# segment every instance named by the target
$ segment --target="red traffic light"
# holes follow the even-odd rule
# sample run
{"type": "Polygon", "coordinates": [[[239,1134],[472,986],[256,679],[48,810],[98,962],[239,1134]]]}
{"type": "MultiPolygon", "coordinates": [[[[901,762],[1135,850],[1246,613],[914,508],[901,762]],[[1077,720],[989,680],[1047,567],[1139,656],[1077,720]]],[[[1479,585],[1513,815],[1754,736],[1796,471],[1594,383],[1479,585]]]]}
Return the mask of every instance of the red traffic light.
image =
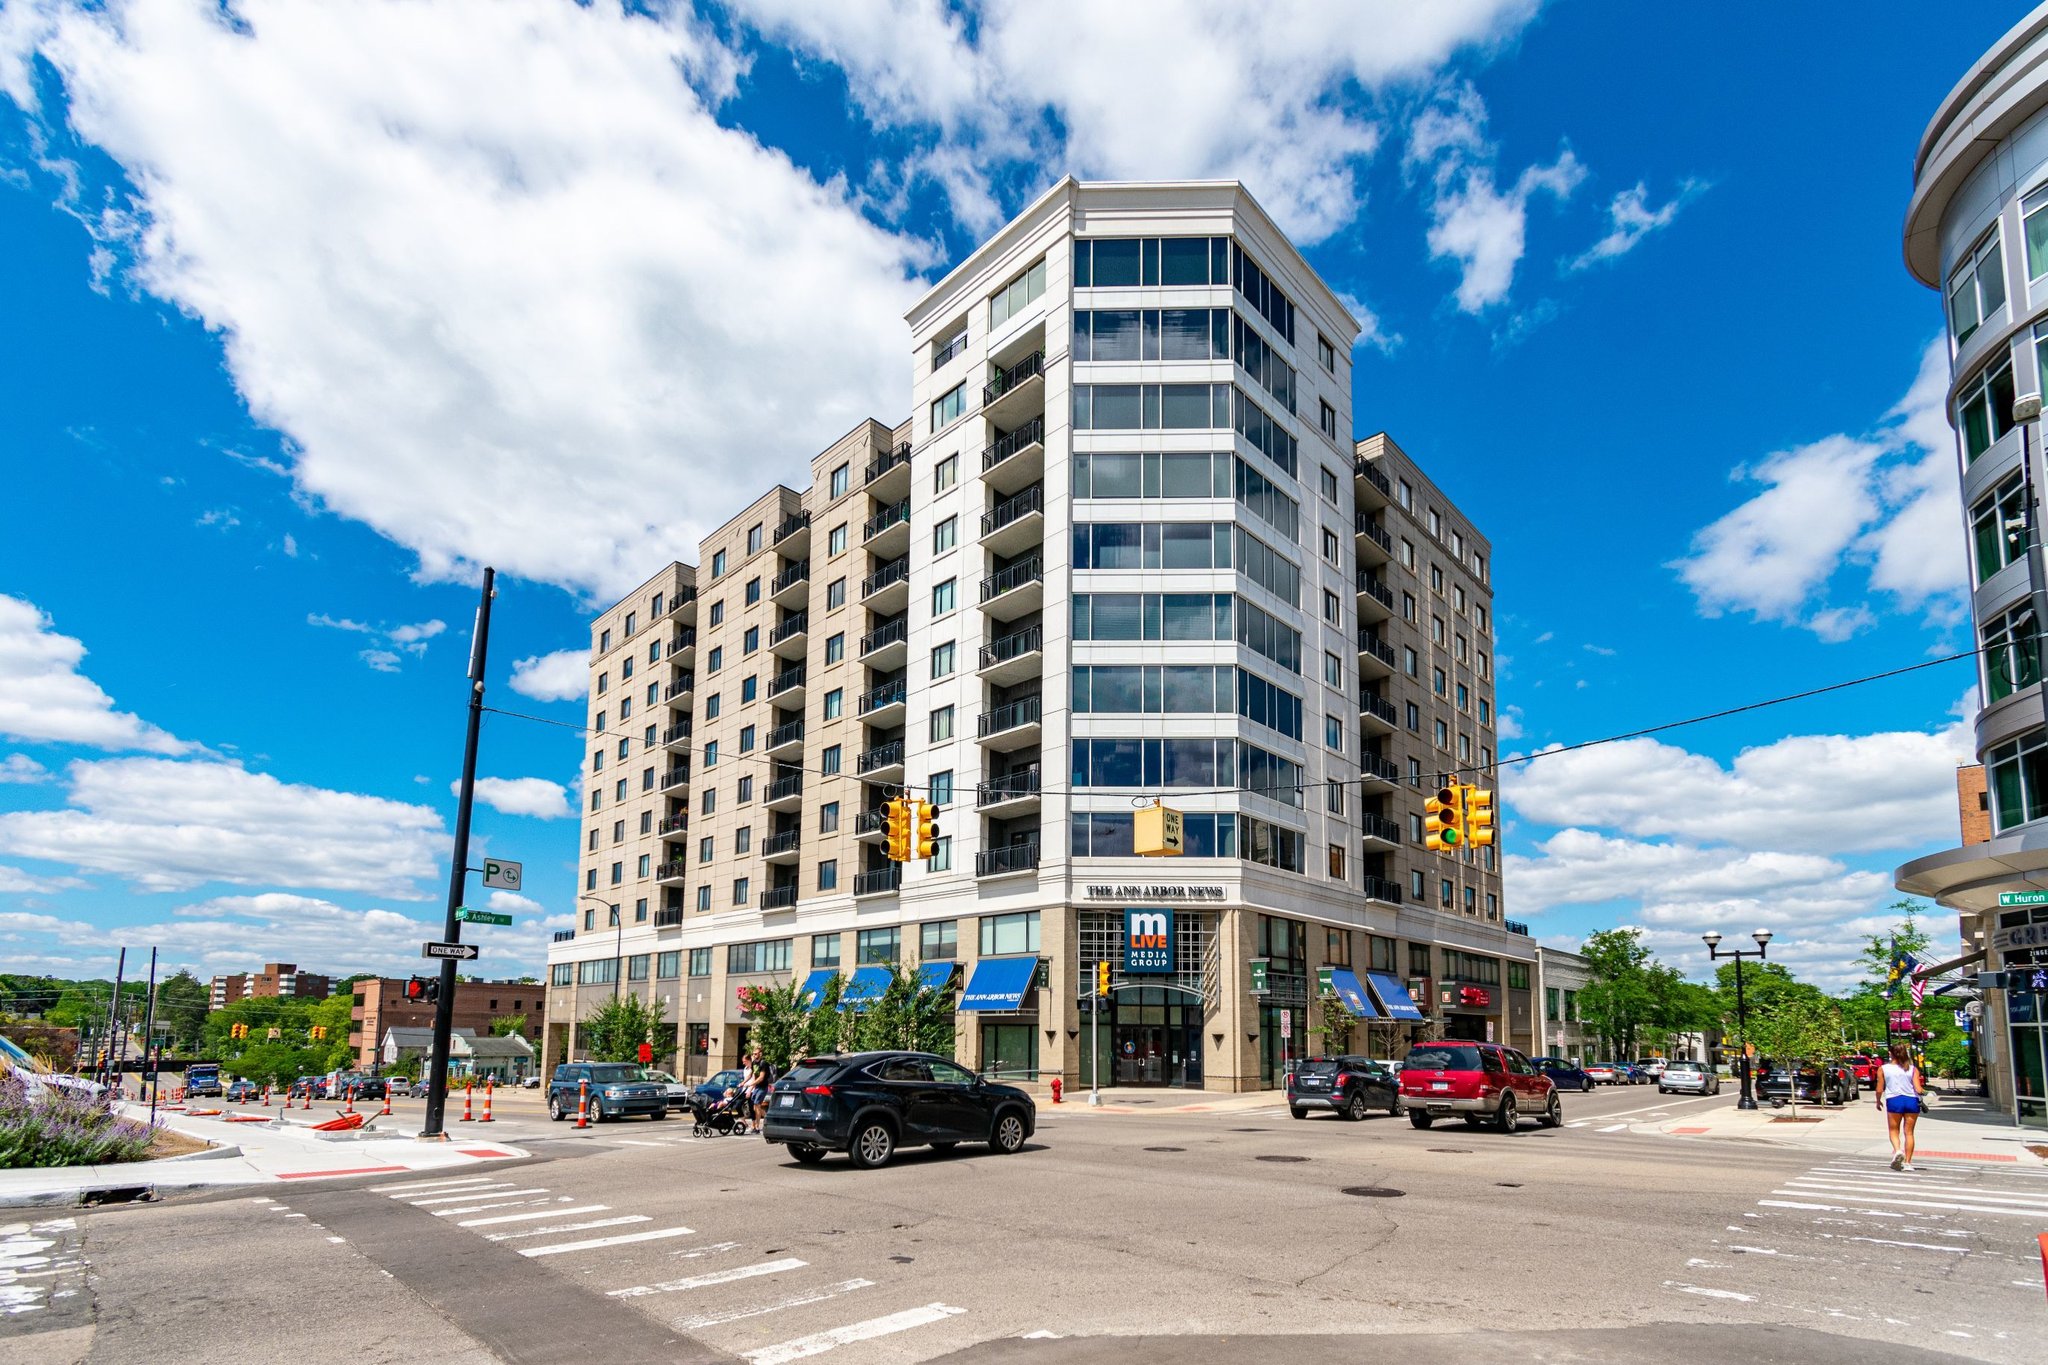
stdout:
{"type": "Polygon", "coordinates": [[[404,989],[404,997],[408,1002],[421,1003],[438,1003],[440,983],[436,980],[415,976],[408,979],[404,989]]]}

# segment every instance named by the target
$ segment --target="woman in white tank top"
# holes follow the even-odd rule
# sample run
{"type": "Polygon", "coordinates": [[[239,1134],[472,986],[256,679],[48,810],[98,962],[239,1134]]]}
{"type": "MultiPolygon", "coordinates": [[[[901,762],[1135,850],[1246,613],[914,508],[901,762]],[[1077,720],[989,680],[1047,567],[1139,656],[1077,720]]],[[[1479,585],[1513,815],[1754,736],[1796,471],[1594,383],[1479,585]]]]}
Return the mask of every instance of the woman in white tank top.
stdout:
{"type": "Polygon", "coordinates": [[[1891,1048],[1891,1060],[1881,1067],[1877,1101],[1878,1106],[1886,1115],[1893,1153],[1891,1164],[1893,1170],[1913,1171],[1912,1159],[1915,1149],[1915,1129],[1922,1106],[1924,1080],[1921,1071],[1913,1064],[1908,1044],[1896,1042],[1891,1048]]]}

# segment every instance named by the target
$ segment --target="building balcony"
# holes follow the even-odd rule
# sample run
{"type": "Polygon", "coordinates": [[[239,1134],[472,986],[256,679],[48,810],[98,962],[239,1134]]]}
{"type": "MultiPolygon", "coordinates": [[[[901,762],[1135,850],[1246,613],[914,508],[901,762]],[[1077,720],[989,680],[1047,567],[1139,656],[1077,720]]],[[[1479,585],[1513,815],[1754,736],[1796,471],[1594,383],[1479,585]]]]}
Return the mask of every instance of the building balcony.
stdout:
{"type": "Polygon", "coordinates": [[[797,611],[771,630],[769,638],[770,650],[785,657],[799,658],[803,656],[808,629],[808,611],[797,611]]]}
{"type": "Polygon", "coordinates": [[[774,675],[769,684],[767,694],[769,698],[786,697],[785,704],[802,699],[807,679],[807,664],[797,664],[774,675]]]}
{"type": "Polygon", "coordinates": [[[1376,517],[1360,511],[1355,518],[1360,562],[1387,563],[1392,557],[1392,540],[1389,533],[1376,517]]]}
{"type": "Polygon", "coordinates": [[[864,634],[859,643],[858,658],[875,668],[893,668],[907,657],[908,618],[898,618],[864,634]]]}
{"type": "Polygon", "coordinates": [[[1399,885],[1391,880],[1372,875],[1366,875],[1363,879],[1363,893],[1367,899],[1378,901],[1399,906],[1403,898],[1399,885]]]}
{"type": "Polygon", "coordinates": [[[983,450],[982,464],[983,478],[1001,493],[1012,494],[1041,479],[1044,472],[1044,421],[1040,415],[1003,432],[983,450]]]}
{"type": "Polygon", "coordinates": [[[657,825],[657,833],[663,837],[687,834],[689,823],[688,814],[676,814],[662,818],[657,825]]]}
{"type": "Polygon", "coordinates": [[[1378,466],[1378,462],[1358,456],[1353,463],[1357,477],[1378,494],[1382,506],[1393,499],[1393,491],[1388,477],[1378,466]]]}
{"type": "Polygon", "coordinates": [[[976,785],[976,808],[983,811],[1006,807],[1036,804],[1039,799],[1041,784],[1041,769],[1037,764],[976,785]]]}
{"type": "Polygon", "coordinates": [[[868,690],[857,699],[857,714],[870,724],[887,724],[900,716],[907,703],[907,681],[900,679],[868,690]]]}
{"type": "Polygon", "coordinates": [[[685,627],[677,631],[666,643],[664,652],[671,662],[681,662],[684,656],[691,654],[697,643],[697,630],[693,627],[685,627]]]}
{"type": "Polygon", "coordinates": [[[683,674],[664,687],[662,696],[665,704],[687,704],[694,691],[695,677],[694,672],[683,674]]]}
{"type": "Polygon", "coordinates": [[[976,852],[975,875],[980,878],[996,877],[1036,871],[1040,861],[1040,844],[1035,840],[1023,843],[976,852]]]}
{"type": "Polygon", "coordinates": [[[655,880],[659,883],[680,883],[686,877],[688,863],[684,860],[671,860],[657,865],[655,871],[655,880]]]}
{"type": "Polygon", "coordinates": [[[793,829],[769,835],[761,845],[761,856],[768,862],[792,862],[797,859],[800,850],[801,830],[793,829]]]}
{"type": "Polygon", "coordinates": [[[690,766],[686,763],[671,768],[662,774],[660,781],[661,789],[665,791],[687,786],[690,780],[690,766]]]}
{"type": "Polygon", "coordinates": [[[764,795],[764,805],[771,810],[792,808],[801,804],[801,797],[803,789],[803,775],[799,773],[772,781],[767,785],[764,795]]]}
{"type": "Polygon", "coordinates": [[[861,602],[875,611],[894,611],[907,604],[908,596],[909,562],[907,556],[889,562],[863,577],[861,584],[861,602]]]}
{"type": "Polygon", "coordinates": [[[795,906],[798,896],[798,886],[792,885],[768,888],[759,894],[759,908],[763,911],[768,911],[791,908],[795,906]]]}
{"type": "Polygon", "coordinates": [[[694,586],[677,590],[666,605],[666,614],[673,616],[682,613],[685,608],[693,607],[698,598],[698,591],[694,586]]]}
{"type": "Polygon", "coordinates": [[[1037,623],[1000,637],[981,647],[979,653],[979,673],[988,683],[1000,685],[1038,675],[1042,664],[1043,628],[1037,623]]]}
{"type": "Polygon", "coordinates": [[[1034,484],[1000,502],[981,517],[981,543],[984,549],[999,555],[1011,555],[1033,545],[1042,544],[1044,532],[1044,489],[1034,484]]]}
{"type": "Polygon", "coordinates": [[[771,539],[771,544],[786,553],[794,549],[800,549],[807,543],[812,514],[807,510],[800,510],[786,517],[776,526],[771,539]],[[788,548],[784,548],[784,541],[794,541],[788,548]]]}
{"type": "Polygon", "coordinates": [[[764,752],[771,756],[800,748],[804,738],[804,720],[798,719],[775,727],[767,734],[764,752]]]}
{"type": "Polygon", "coordinates": [[[860,777],[871,779],[883,779],[902,775],[905,759],[905,745],[901,739],[872,747],[860,753],[857,760],[857,772],[860,777]]]}
{"type": "Polygon", "coordinates": [[[1043,351],[1034,351],[1008,367],[996,371],[982,387],[982,406],[984,415],[999,425],[1011,424],[1028,415],[1043,414],[1043,351]]]}
{"type": "Polygon", "coordinates": [[[907,490],[911,452],[910,444],[906,442],[875,457],[866,466],[864,484],[869,490],[880,496],[874,486],[879,482],[886,480],[892,484],[898,480],[902,480],[907,490]]]}
{"type": "Polygon", "coordinates": [[[867,518],[863,525],[863,544],[875,553],[893,557],[907,549],[909,536],[910,502],[906,499],[867,518]]]}
{"type": "Polygon", "coordinates": [[[901,886],[902,868],[900,864],[891,863],[882,867],[856,874],[853,885],[853,895],[858,897],[897,893],[901,886]]]}
{"type": "Polygon", "coordinates": [[[995,751],[1009,751],[1034,745],[1040,740],[1042,729],[1042,697],[1031,696],[983,711],[977,717],[978,740],[995,751]]]}
{"type": "Polygon", "coordinates": [[[662,746],[667,747],[687,743],[693,737],[693,724],[688,718],[667,727],[662,733],[661,738],[662,746]]]}
{"type": "Polygon", "coordinates": [[[854,833],[857,840],[881,840],[886,838],[888,810],[886,806],[876,806],[857,813],[854,820],[854,833]]]}
{"type": "Polygon", "coordinates": [[[1398,845],[1401,841],[1400,827],[1396,822],[1383,816],[1371,813],[1364,813],[1361,825],[1363,837],[1368,841],[1391,846],[1398,845]]]}
{"type": "Polygon", "coordinates": [[[1370,753],[1363,753],[1359,759],[1362,778],[1368,781],[1383,783],[1392,786],[1400,783],[1399,769],[1393,759],[1370,753]]]}
{"type": "Polygon", "coordinates": [[[572,928],[568,930],[558,930],[553,932],[551,941],[555,943],[571,942],[575,936],[575,932],[572,928]]]}
{"type": "Polygon", "coordinates": [[[656,911],[653,922],[656,930],[675,929],[683,925],[684,912],[681,907],[664,907],[656,911]]]}
{"type": "Polygon", "coordinates": [[[1366,568],[1359,568],[1356,577],[1361,619],[1385,620],[1391,617],[1394,605],[1394,595],[1390,587],[1381,580],[1377,574],[1366,568]]]}
{"type": "Polygon", "coordinates": [[[810,575],[810,560],[806,558],[789,565],[775,575],[771,585],[770,598],[780,605],[790,605],[800,603],[809,596],[808,582],[810,575]]]}
{"type": "Polygon", "coordinates": [[[1523,922],[1511,920],[1504,920],[1503,927],[1510,933],[1525,937],[1531,936],[1530,926],[1523,922]]]}
{"type": "Polygon", "coordinates": [[[1040,556],[1034,555],[1027,559],[981,579],[979,596],[981,608],[996,620],[1011,620],[1038,610],[1043,604],[1044,563],[1040,556]]]}
{"type": "Polygon", "coordinates": [[[1374,632],[1368,631],[1362,633],[1359,640],[1359,656],[1361,675],[1391,676],[1395,670],[1396,658],[1393,647],[1374,632]]]}
{"type": "Polygon", "coordinates": [[[1376,691],[1368,689],[1361,692],[1360,704],[1361,728],[1378,733],[1391,733],[1398,725],[1398,714],[1395,705],[1376,691]]]}

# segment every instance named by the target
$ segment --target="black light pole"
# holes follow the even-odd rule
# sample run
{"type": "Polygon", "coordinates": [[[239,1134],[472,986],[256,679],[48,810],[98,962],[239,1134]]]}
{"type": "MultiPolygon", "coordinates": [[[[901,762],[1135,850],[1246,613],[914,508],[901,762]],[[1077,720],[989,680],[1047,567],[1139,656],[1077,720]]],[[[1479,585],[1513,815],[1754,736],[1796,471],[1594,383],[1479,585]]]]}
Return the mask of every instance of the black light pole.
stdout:
{"type": "Polygon", "coordinates": [[[1754,1110],[1758,1107],[1753,1093],[1749,1043],[1746,1027],[1746,1007],[1743,990],[1742,959],[1752,957],[1762,960],[1767,956],[1767,944],[1773,936],[1772,931],[1760,929],[1752,934],[1758,946],[1755,950],[1719,950],[1721,934],[1710,932],[1702,936],[1710,951],[1710,959],[1733,958],[1736,964],[1736,981],[1738,1032],[1741,1036],[1741,1091],[1737,1106],[1738,1110],[1754,1110]]]}
{"type": "MultiPolygon", "coordinates": [[[[456,914],[464,902],[472,809],[484,690],[484,677],[491,603],[494,592],[494,569],[486,566],[474,633],[469,673],[470,691],[464,759],[458,794],[450,884],[444,928],[444,942],[459,943],[461,924],[456,914]]],[[[430,1061],[425,1122],[420,1138],[430,1140],[445,1139],[444,1119],[447,1074],[456,983],[456,959],[442,959],[430,1061]]]]}

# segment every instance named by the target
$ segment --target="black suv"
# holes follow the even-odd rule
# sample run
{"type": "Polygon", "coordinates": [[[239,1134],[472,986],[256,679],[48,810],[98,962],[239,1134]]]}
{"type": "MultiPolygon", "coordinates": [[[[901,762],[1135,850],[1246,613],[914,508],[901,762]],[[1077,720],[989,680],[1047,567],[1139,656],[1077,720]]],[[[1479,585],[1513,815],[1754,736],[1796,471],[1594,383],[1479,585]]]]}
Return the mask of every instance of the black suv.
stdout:
{"type": "Polygon", "coordinates": [[[1803,1061],[1790,1066],[1780,1063],[1762,1070],[1756,1081],[1757,1094],[1780,1107],[1791,1099],[1796,1085],[1796,1099],[1801,1102],[1842,1105],[1853,1101],[1858,1095],[1859,1087],[1853,1071],[1836,1061],[1820,1063],[1803,1061]]]}
{"type": "Polygon", "coordinates": [[[987,1142],[995,1153],[1016,1153],[1035,1130],[1035,1101],[1022,1089],[986,1080],[945,1057],[919,1052],[868,1052],[802,1058],[773,1086],[762,1132],[768,1142],[787,1144],[797,1162],[818,1163],[828,1151],[846,1151],[854,1165],[868,1170],[886,1164],[897,1148],[928,1145],[942,1152],[962,1141],[987,1142]]]}
{"type": "Polygon", "coordinates": [[[1313,1109],[1331,1109],[1345,1120],[1361,1121],[1370,1109],[1383,1109],[1394,1117],[1403,1113],[1397,1079],[1382,1063],[1359,1056],[1312,1057],[1299,1062],[1287,1077],[1287,1100],[1294,1119],[1306,1119],[1313,1109]]]}
{"type": "Polygon", "coordinates": [[[358,1101],[373,1100],[381,1101],[387,1097],[388,1089],[387,1081],[382,1077],[351,1075],[339,1079],[339,1094],[348,1095],[352,1090],[354,1099],[358,1101]]]}
{"type": "Polygon", "coordinates": [[[643,1068],[631,1063],[577,1062],[557,1066],[549,1088],[548,1107],[552,1120],[560,1121],[577,1115],[584,1082],[588,1081],[588,1118],[592,1123],[639,1114],[658,1120],[668,1117],[668,1107],[663,1086],[643,1079],[643,1068]]]}

